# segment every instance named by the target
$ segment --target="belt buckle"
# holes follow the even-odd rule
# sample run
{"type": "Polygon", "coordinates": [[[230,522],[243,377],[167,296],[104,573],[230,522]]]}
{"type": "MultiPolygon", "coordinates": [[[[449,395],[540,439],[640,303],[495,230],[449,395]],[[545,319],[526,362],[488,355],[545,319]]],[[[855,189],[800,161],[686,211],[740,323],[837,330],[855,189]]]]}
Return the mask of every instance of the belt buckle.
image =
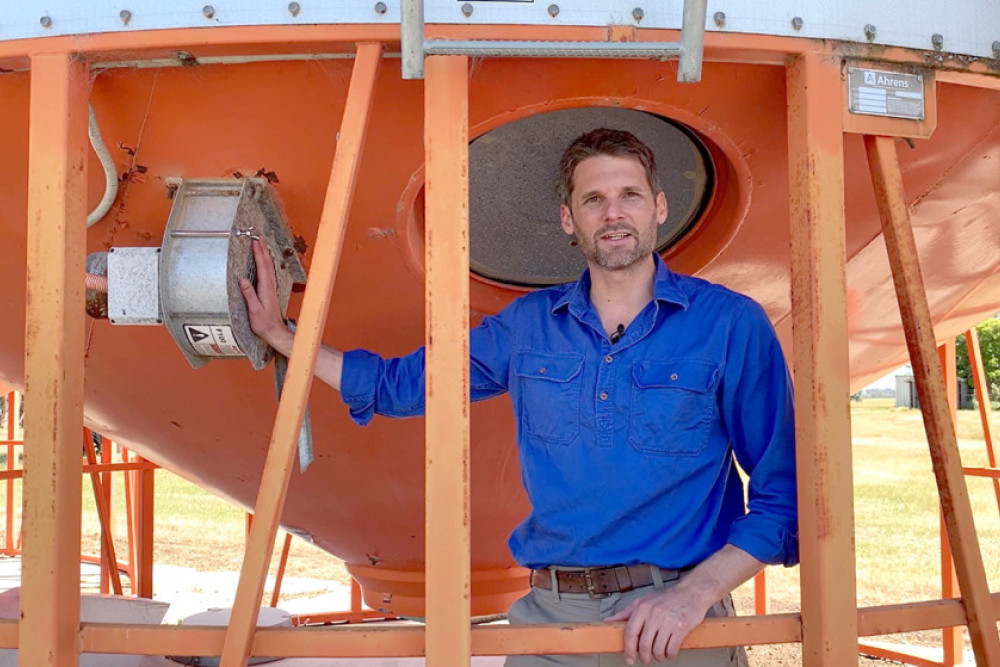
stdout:
{"type": "Polygon", "coordinates": [[[594,568],[587,567],[583,571],[586,588],[588,595],[591,599],[603,599],[608,597],[612,594],[609,592],[600,592],[596,591],[593,579],[591,573],[594,568]]]}

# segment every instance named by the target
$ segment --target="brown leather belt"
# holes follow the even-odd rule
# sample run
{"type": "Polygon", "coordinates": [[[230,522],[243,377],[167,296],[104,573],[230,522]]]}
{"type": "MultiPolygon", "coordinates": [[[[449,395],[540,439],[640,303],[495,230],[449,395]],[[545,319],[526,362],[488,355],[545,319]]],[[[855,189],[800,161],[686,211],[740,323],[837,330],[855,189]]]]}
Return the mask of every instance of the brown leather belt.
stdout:
{"type": "MultiPolygon", "coordinates": [[[[544,569],[531,571],[531,586],[551,591],[553,581],[552,572],[555,571],[555,579],[559,592],[564,593],[588,594],[593,598],[606,597],[613,593],[630,591],[637,588],[654,584],[652,565],[640,565],[601,567],[577,569],[544,569]]],[[[663,582],[675,580],[691,568],[676,570],[658,568],[663,582]]]]}

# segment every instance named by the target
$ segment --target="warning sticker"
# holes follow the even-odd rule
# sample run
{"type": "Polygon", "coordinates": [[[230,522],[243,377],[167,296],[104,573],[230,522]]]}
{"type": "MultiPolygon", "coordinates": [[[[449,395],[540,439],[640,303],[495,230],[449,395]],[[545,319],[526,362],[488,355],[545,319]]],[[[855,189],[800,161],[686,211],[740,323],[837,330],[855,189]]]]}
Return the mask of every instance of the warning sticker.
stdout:
{"type": "Polygon", "coordinates": [[[203,330],[192,326],[186,327],[188,337],[193,344],[199,343],[205,339],[210,337],[210,334],[203,330]]]}
{"type": "Polygon", "coordinates": [[[233,335],[232,328],[228,326],[206,325],[184,325],[184,330],[188,340],[197,353],[206,356],[245,356],[244,352],[238,346],[233,335]]]}

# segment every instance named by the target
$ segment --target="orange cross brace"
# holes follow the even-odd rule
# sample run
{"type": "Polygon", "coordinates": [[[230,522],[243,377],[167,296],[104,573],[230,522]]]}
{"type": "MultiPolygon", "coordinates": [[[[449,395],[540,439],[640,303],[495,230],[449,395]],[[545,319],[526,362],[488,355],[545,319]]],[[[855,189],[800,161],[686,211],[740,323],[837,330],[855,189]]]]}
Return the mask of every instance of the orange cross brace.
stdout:
{"type": "Polygon", "coordinates": [[[299,431],[313,378],[313,373],[338,266],[358,169],[362,154],[373,93],[382,53],[382,44],[375,42],[358,44],[356,57],[315,245],[312,264],[291,352],[285,384],[280,400],[256,503],[253,522],[220,662],[221,667],[243,667],[249,654],[270,559],[293,465],[299,431]]]}

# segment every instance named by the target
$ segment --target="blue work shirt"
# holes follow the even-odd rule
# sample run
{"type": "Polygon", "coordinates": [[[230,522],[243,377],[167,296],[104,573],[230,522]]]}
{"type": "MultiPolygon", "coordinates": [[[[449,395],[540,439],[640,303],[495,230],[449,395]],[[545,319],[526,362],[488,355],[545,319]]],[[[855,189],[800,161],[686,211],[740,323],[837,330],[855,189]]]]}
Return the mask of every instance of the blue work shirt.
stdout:
{"type": "MultiPolygon", "coordinates": [[[[613,565],[647,563],[670,569],[695,565],[729,542],[764,563],[797,563],[797,525],[791,384],[781,350],[763,308],[747,297],[702,280],[671,273],[657,256],[654,296],[614,344],[610,342],[589,299],[590,279],[586,271],[576,283],[538,290],[517,299],[495,316],[486,317],[470,334],[470,399],[479,401],[508,391],[515,414],[522,478],[532,509],[509,537],[511,555],[524,567],[613,565]],[[749,476],[748,504],[734,459],[749,476]]],[[[341,394],[355,422],[364,426],[376,413],[396,418],[424,414],[424,355],[422,349],[402,358],[384,359],[365,350],[345,353],[341,394]]]]}

